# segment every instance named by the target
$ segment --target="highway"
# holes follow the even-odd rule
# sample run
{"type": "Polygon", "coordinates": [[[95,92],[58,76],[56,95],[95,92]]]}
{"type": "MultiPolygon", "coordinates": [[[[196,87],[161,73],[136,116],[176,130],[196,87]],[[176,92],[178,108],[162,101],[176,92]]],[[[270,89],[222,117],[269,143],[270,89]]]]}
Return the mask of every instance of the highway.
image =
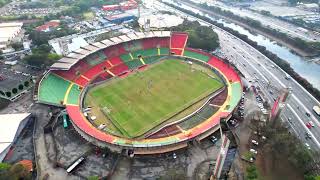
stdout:
{"type": "Polygon", "coordinates": [[[313,150],[320,150],[320,122],[319,124],[320,117],[315,114],[312,110],[312,107],[320,104],[315,98],[293,79],[287,80],[285,79],[286,73],[268,58],[266,57],[257,50],[240,39],[221,29],[208,23],[177,10],[158,2],[155,7],[162,10],[172,11],[182,16],[194,19],[196,19],[203,24],[212,25],[214,30],[218,34],[220,42],[221,50],[230,61],[234,63],[237,68],[244,74],[246,79],[257,80],[253,81],[253,85],[260,87],[269,102],[273,103],[273,98],[277,97],[283,88],[291,88],[292,92],[289,97],[282,113],[280,117],[281,117],[283,121],[287,122],[288,118],[292,118],[292,123],[289,123],[292,131],[297,134],[301,141],[310,145],[313,150]],[[316,126],[308,129],[305,124],[311,120],[316,126]],[[307,132],[311,134],[311,139],[305,139],[305,133],[307,132]],[[307,111],[311,116],[307,118],[306,113],[307,111]],[[274,91],[271,95],[270,90],[274,91]],[[279,91],[275,91],[276,88],[279,91]]]}

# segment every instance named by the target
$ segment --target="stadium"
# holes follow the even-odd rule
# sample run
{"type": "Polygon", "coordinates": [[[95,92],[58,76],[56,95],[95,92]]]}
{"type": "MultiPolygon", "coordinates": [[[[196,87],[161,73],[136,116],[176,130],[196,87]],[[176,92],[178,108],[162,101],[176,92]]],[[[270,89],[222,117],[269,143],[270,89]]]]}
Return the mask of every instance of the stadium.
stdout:
{"type": "Polygon", "coordinates": [[[78,133],[86,140],[100,147],[107,147],[114,151],[130,150],[137,154],[152,154],[168,152],[187,147],[190,141],[200,141],[219,129],[221,120],[228,120],[241,99],[242,87],[240,77],[233,67],[219,58],[200,50],[186,47],[189,34],[181,32],[154,31],[142,33],[133,33],[110,38],[81,48],[64,57],[50,67],[36,86],[35,97],[38,102],[59,107],[65,107],[71,122],[78,133]]]}

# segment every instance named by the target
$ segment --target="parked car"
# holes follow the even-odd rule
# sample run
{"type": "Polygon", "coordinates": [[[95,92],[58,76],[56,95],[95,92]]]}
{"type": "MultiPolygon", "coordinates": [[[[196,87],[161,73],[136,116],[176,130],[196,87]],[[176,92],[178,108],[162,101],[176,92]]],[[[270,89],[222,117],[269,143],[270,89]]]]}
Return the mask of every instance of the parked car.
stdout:
{"type": "Polygon", "coordinates": [[[173,155],[173,159],[176,159],[177,157],[176,153],[173,153],[172,157],[173,155]]]}
{"type": "Polygon", "coordinates": [[[257,154],[257,151],[254,149],[250,149],[249,151],[254,154],[257,154]]]}
{"type": "Polygon", "coordinates": [[[214,145],[218,140],[215,136],[211,136],[210,139],[210,140],[214,145]]]}
{"type": "Polygon", "coordinates": [[[252,143],[253,144],[257,146],[258,146],[259,143],[255,140],[252,139],[251,141],[252,143]]]}

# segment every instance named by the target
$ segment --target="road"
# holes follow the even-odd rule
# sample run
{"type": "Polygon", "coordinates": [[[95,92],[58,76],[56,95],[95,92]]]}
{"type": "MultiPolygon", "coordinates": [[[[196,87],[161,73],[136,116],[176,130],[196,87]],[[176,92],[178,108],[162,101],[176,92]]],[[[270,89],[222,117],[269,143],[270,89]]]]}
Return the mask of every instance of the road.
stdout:
{"type": "Polygon", "coordinates": [[[320,104],[315,98],[293,79],[287,80],[285,79],[286,73],[268,58],[266,57],[257,50],[238,38],[223,30],[208,23],[177,10],[160,3],[153,6],[158,9],[172,11],[182,16],[186,16],[189,18],[196,19],[203,24],[212,25],[219,37],[221,50],[229,60],[233,62],[238,69],[244,74],[246,79],[252,79],[255,86],[259,86],[267,98],[269,102],[273,103],[273,98],[277,97],[282,89],[291,87],[292,91],[287,101],[287,103],[280,117],[281,117],[283,121],[288,121],[288,117],[292,118],[292,123],[290,123],[290,127],[292,127],[292,131],[296,133],[303,143],[308,143],[313,150],[320,150],[320,122],[319,124],[320,117],[315,114],[312,110],[312,107],[320,104]],[[311,120],[315,125],[315,127],[308,129],[305,124],[311,120]],[[305,138],[306,131],[312,135],[310,140],[305,138]],[[306,113],[307,111],[311,116],[307,118],[306,113]],[[270,92],[272,89],[272,95],[270,92]],[[279,91],[274,91],[276,89],[279,91]]]}

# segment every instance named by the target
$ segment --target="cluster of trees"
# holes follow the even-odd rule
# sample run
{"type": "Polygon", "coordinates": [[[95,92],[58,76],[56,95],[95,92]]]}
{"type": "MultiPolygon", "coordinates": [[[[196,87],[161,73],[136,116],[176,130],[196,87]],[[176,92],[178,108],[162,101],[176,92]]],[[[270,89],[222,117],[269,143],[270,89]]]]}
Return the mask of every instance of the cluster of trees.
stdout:
{"type": "Polygon", "coordinates": [[[5,163],[0,163],[0,179],[15,180],[19,179],[30,180],[32,179],[32,176],[30,172],[22,165],[18,163],[13,165],[12,165],[5,163]]]}
{"type": "MultiPolygon", "coordinates": [[[[219,7],[209,6],[206,4],[201,4],[200,6],[205,9],[215,12],[219,14],[240,22],[245,24],[256,29],[272,36],[296,47],[307,53],[314,54],[319,53],[320,49],[315,47],[310,43],[299,38],[292,38],[285,33],[278,31],[278,30],[266,27],[261,24],[260,21],[254,20],[250,18],[246,17],[242,17],[234,14],[230,11],[227,11],[220,8],[219,7]]],[[[268,11],[262,11],[266,14],[268,14],[268,11]]]]}
{"type": "Polygon", "coordinates": [[[61,56],[57,54],[53,53],[50,53],[51,49],[51,47],[50,46],[46,44],[43,44],[35,48],[32,49],[32,54],[30,55],[25,56],[23,59],[24,62],[32,66],[42,67],[44,66],[48,66],[52,64],[57,60],[61,58],[61,56]]]}
{"type": "Polygon", "coordinates": [[[166,4],[186,13],[198,18],[215,25],[216,26],[227,31],[237,37],[241,39],[259,51],[278,65],[278,66],[289,74],[308,91],[316,98],[320,101],[320,91],[312,86],[309,82],[294,71],[288,62],[280,58],[276,55],[269,51],[263,46],[258,45],[257,43],[249,39],[247,36],[240,33],[230,28],[226,27],[222,24],[212,20],[208,17],[202,16],[193,12],[171,4],[170,3],[166,3],[166,4]]]}
{"type": "Polygon", "coordinates": [[[169,30],[174,31],[178,31],[187,32],[189,36],[188,39],[188,47],[205,50],[210,52],[214,50],[219,47],[219,39],[217,34],[209,27],[200,25],[200,23],[196,21],[192,21],[184,20],[185,21],[181,24],[177,26],[169,28],[169,30]]]}
{"type": "Polygon", "coordinates": [[[29,33],[29,38],[31,39],[33,44],[38,46],[43,44],[47,44],[50,39],[56,38],[69,35],[72,34],[77,33],[77,31],[70,28],[64,23],[62,22],[59,28],[54,29],[49,32],[40,32],[33,29],[40,23],[33,24],[25,28],[27,33],[28,35],[29,33]]]}

